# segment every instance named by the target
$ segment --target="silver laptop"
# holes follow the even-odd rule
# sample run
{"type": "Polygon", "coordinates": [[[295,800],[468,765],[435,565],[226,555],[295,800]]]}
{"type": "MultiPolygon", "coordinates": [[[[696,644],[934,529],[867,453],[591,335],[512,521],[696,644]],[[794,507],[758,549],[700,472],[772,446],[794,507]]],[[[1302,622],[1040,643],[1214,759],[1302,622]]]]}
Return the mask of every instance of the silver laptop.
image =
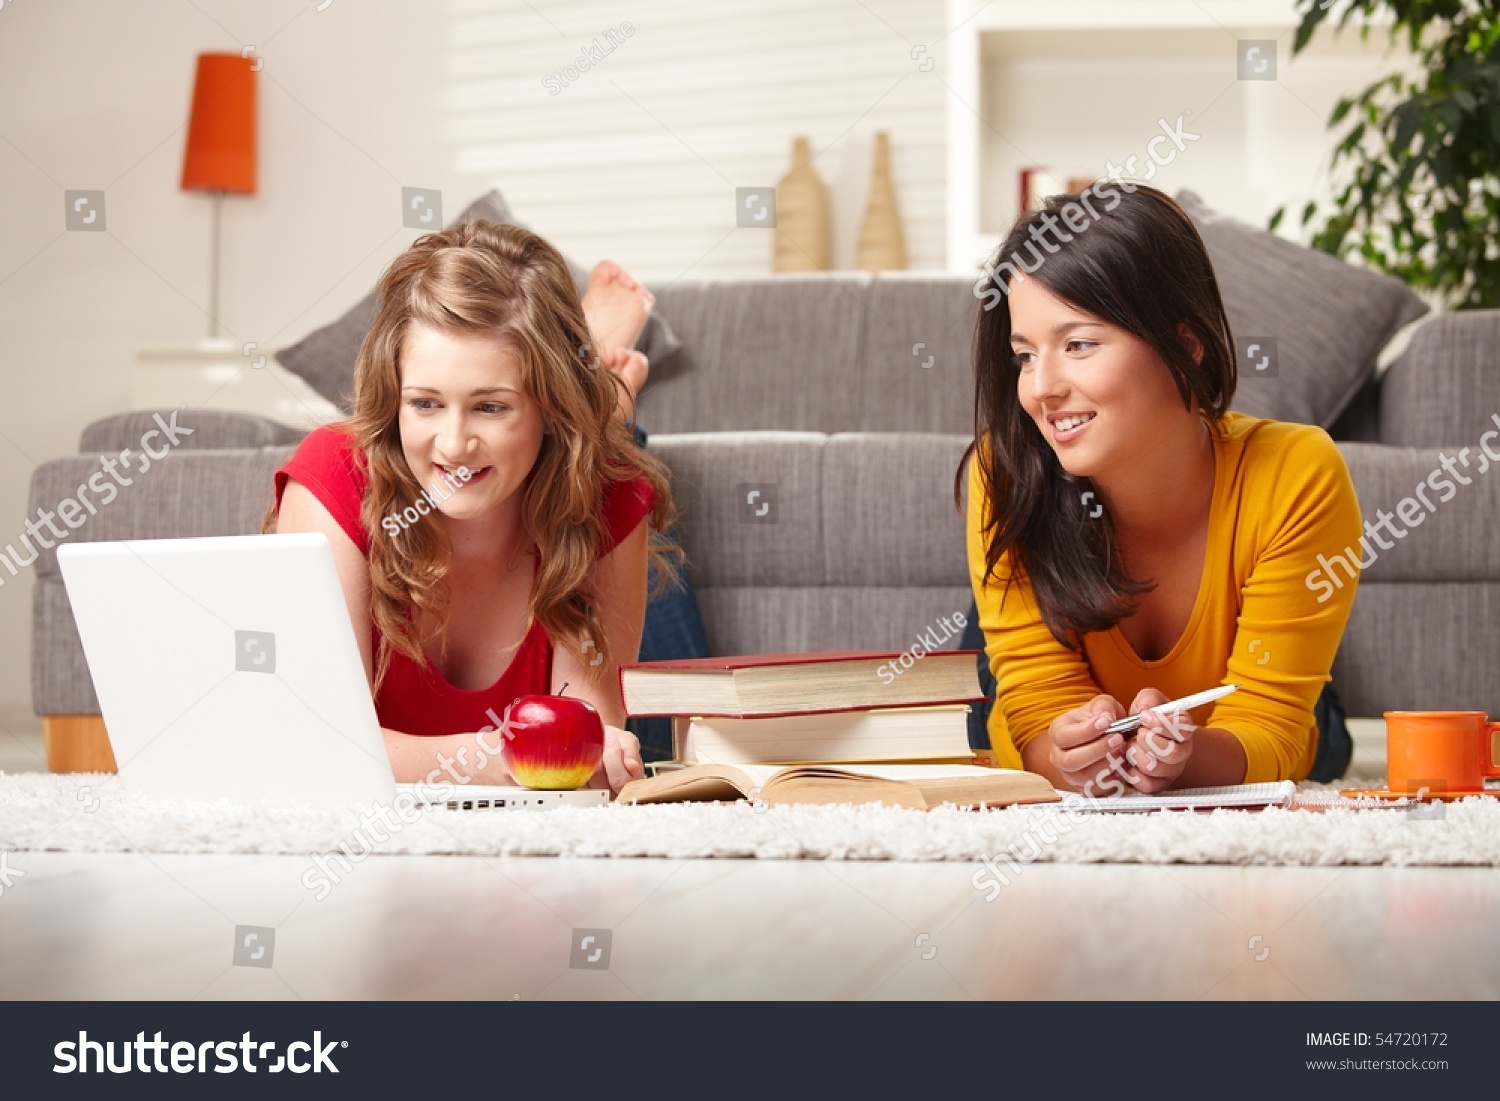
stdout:
{"type": "MultiPolygon", "coordinates": [[[[555,792],[455,783],[443,773],[434,784],[396,785],[327,539],[316,533],[66,544],[58,548],[58,560],[123,786],[155,798],[228,802],[267,807],[367,808],[408,789],[420,802],[460,809],[530,809],[561,805],[598,805],[610,801],[607,789],[555,792]]],[[[476,731],[488,721],[478,714],[476,731]]]]}

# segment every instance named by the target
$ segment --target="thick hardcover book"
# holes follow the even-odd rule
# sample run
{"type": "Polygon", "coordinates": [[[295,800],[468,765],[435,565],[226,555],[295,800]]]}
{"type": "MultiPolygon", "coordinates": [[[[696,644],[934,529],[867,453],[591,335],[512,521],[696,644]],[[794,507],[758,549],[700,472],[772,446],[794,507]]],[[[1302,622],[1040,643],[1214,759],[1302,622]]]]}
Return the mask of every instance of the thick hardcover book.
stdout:
{"type": "Polygon", "coordinates": [[[877,710],[863,710],[748,718],[696,717],[674,719],[674,745],[678,760],[693,763],[754,764],[825,763],[949,759],[967,758],[971,753],[968,741],[968,704],[877,710]]]}
{"type": "Polygon", "coordinates": [[[625,664],[619,670],[621,691],[627,716],[663,715],[740,718],[982,702],[977,669],[978,650],[928,652],[920,656],[906,652],[854,651],[770,654],[625,664]]]}

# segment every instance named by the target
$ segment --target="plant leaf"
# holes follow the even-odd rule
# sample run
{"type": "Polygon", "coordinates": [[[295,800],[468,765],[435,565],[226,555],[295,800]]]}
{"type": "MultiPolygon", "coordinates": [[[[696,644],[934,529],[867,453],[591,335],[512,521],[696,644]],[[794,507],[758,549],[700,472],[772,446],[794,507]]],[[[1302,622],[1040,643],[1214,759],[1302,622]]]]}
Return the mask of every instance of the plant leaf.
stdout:
{"type": "Polygon", "coordinates": [[[1392,117],[1395,123],[1395,131],[1391,141],[1391,153],[1398,156],[1407,150],[1421,122],[1420,104],[1413,98],[1404,103],[1395,110],[1392,117]]]}

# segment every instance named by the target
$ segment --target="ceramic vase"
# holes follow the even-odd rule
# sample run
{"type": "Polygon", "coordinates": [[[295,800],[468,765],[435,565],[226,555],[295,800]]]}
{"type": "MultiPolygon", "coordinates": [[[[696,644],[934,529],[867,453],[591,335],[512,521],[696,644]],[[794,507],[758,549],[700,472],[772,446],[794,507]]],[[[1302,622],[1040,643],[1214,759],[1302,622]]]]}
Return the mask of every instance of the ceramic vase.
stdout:
{"type": "Polygon", "coordinates": [[[856,268],[873,271],[905,269],[906,264],[904,238],[896,200],[890,164],[890,146],[888,133],[882,131],[875,134],[874,165],[868,204],[859,235],[856,268]]]}
{"type": "Polygon", "coordinates": [[[826,188],[811,166],[812,156],[808,137],[799,136],[794,139],[791,170],[776,185],[776,222],[773,271],[784,272],[828,270],[830,263],[828,198],[826,188]]]}

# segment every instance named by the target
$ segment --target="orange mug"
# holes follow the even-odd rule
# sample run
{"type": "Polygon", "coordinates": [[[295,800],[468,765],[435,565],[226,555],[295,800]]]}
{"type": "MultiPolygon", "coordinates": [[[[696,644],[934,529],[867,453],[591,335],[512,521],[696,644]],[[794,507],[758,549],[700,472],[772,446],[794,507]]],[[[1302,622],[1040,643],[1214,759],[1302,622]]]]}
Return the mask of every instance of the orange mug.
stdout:
{"type": "Polygon", "coordinates": [[[1388,711],[1384,713],[1387,736],[1387,790],[1398,793],[1415,793],[1423,787],[1434,793],[1472,793],[1484,791],[1484,779],[1500,777],[1500,767],[1496,766],[1495,736],[1500,730],[1500,721],[1490,721],[1483,711],[1388,711]]]}

